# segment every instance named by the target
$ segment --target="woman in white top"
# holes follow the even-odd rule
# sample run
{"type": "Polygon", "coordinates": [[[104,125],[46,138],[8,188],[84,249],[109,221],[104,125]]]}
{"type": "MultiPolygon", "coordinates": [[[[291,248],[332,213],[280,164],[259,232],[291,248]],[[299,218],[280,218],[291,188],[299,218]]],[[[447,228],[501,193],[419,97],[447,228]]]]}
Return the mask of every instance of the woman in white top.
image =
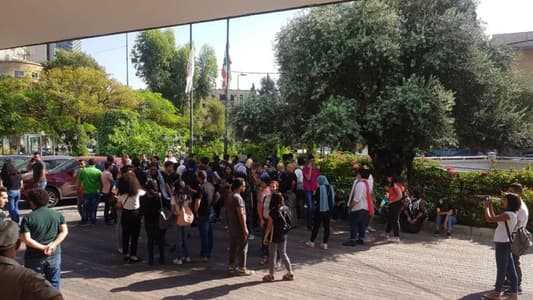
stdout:
{"type": "Polygon", "coordinates": [[[517,299],[517,289],[518,287],[517,276],[511,251],[511,245],[510,234],[517,224],[517,212],[521,204],[520,198],[515,194],[506,194],[502,201],[502,205],[505,210],[502,214],[496,215],[493,208],[491,198],[487,197],[484,202],[485,218],[488,223],[498,223],[497,227],[495,231],[493,240],[495,244],[497,272],[497,277],[495,286],[495,290],[485,295],[485,299],[517,299]],[[511,285],[509,293],[504,296],[502,294],[502,287],[506,274],[508,274],[511,285]]]}
{"type": "Polygon", "coordinates": [[[121,221],[123,233],[122,246],[124,257],[124,261],[127,263],[135,263],[142,260],[136,255],[142,217],[139,211],[140,205],[140,197],[146,194],[136,177],[134,173],[129,172],[122,175],[118,182],[118,198],[117,205],[122,208],[122,217],[121,221]]]}

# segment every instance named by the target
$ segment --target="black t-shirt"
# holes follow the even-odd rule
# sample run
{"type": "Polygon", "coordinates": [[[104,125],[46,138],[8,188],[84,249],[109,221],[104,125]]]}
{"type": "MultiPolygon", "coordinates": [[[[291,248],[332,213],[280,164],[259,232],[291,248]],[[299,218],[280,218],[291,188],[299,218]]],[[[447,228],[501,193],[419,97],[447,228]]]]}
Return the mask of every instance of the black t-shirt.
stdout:
{"type": "Polygon", "coordinates": [[[297,181],[297,179],[296,174],[294,173],[283,172],[280,176],[280,192],[284,193],[284,194],[291,190],[294,182],[295,185],[297,181]]]}
{"type": "Polygon", "coordinates": [[[43,162],[39,161],[35,161],[32,165],[33,178],[34,182],[38,182],[40,179],[44,171],[45,167],[43,162]]]}
{"type": "Polygon", "coordinates": [[[205,183],[200,186],[200,196],[201,200],[200,205],[198,209],[198,215],[201,217],[207,217],[212,212],[213,208],[214,192],[215,192],[214,187],[212,183],[206,181],[205,183]]]}
{"type": "Polygon", "coordinates": [[[146,194],[140,198],[140,210],[144,217],[146,223],[153,224],[159,222],[159,216],[161,208],[161,200],[159,194],[151,195],[146,194]]]}
{"type": "Polygon", "coordinates": [[[438,208],[442,214],[442,212],[447,212],[450,210],[452,210],[452,215],[454,212],[454,208],[451,202],[447,200],[442,200],[442,204],[440,200],[437,203],[436,208],[438,208]]]}
{"type": "Polygon", "coordinates": [[[287,234],[288,233],[283,230],[285,222],[282,217],[280,211],[276,209],[270,211],[270,218],[271,216],[273,222],[272,235],[272,242],[275,243],[280,243],[284,242],[287,238],[287,234]]]}

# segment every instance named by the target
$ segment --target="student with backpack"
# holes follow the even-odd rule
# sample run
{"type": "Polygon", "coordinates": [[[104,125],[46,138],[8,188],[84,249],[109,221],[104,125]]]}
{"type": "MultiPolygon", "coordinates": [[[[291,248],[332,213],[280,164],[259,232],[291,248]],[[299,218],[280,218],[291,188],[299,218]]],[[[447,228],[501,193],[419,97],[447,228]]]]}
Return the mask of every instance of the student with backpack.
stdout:
{"type": "Polygon", "coordinates": [[[194,215],[190,207],[192,201],[189,193],[187,192],[184,181],[179,181],[176,185],[174,192],[174,195],[171,199],[171,205],[172,211],[177,217],[177,231],[176,254],[176,258],[171,262],[174,264],[179,265],[185,262],[189,262],[191,261],[188,248],[188,236],[192,222],[194,221],[194,215]]]}
{"type": "Polygon", "coordinates": [[[367,227],[370,217],[374,215],[374,203],[371,195],[372,191],[368,180],[370,173],[370,169],[361,168],[358,173],[356,180],[349,197],[348,202],[348,206],[350,210],[350,240],[343,243],[344,246],[350,246],[363,245],[367,227]]]}
{"type": "Polygon", "coordinates": [[[276,258],[278,251],[284,264],[288,272],[282,277],[283,280],[290,281],[294,280],[294,275],[290,261],[286,251],[287,245],[287,240],[288,232],[291,228],[287,212],[286,213],[287,208],[284,203],[283,196],[278,192],[274,192],[271,197],[269,206],[270,208],[270,212],[267,226],[263,241],[264,244],[269,246],[269,257],[268,261],[269,265],[269,273],[264,276],[262,280],[270,282],[274,280],[274,274],[276,258]]]}
{"type": "Polygon", "coordinates": [[[333,188],[330,184],[326,176],[320,175],[317,179],[319,187],[314,197],[314,206],[315,208],[312,233],[310,239],[306,244],[308,246],[312,248],[316,246],[314,242],[318,234],[319,229],[321,224],[323,224],[324,232],[323,242],[320,247],[325,250],[328,248],[327,245],[330,233],[330,221],[333,210],[335,203],[334,204],[335,193],[333,188]]]}

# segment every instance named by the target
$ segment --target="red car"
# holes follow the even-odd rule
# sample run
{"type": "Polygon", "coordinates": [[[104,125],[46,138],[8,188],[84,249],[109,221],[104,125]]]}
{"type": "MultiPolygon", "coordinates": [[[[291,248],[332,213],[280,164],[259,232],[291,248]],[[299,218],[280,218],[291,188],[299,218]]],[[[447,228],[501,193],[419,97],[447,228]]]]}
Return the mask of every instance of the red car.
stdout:
{"type": "MultiPolygon", "coordinates": [[[[82,157],[70,159],[59,165],[55,168],[48,170],[46,175],[47,183],[46,190],[49,196],[49,207],[54,207],[61,201],[65,199],[70,199],[77,198],[77,181],[75,177],[79,170],[79,160],[82,159],[87,162],[91,158],[96,159],[96,167],[103,169],[103,166],[106,160],[106,156],[94,156],[92,157],[82,157]]],[[[27,200],[27,192],[33,188],[33,174],[30,172],[23,175],[24,188],[22,192],[22,198],[27,200]]],[[[120,158],[116,158],[115,161],[117,164],[120,160],[120,158]]]]}

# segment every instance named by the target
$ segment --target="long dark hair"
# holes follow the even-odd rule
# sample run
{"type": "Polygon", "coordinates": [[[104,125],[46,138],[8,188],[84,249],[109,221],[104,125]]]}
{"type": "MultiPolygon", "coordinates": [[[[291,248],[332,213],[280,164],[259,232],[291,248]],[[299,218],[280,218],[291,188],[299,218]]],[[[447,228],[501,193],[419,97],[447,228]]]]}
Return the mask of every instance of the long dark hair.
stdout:
{"type": "Polygon", "coordinates": [[[271,210],[278,210],[280,206],[285,206],[284,201],[284,199],[281,193],[277,192],[271,195],[271,198],[269,208],[271,210]]]}
{"type": "Polygon", "coordinates": [[[120,177],[120,178],[118,182],[118,193],[121,194],[128,194],[129,196],[133,196],[137,194],[139,189],[141,189],[141,186],[135,174],[129,172],[124,174],[120,177]]]}
{"type": "Polygon", "coordinates": [[[12,175],[16,175],[18,172],[11,160],[8,160],[3,166],[0,175],[1,179],[6,182],[9,181],[9,176],[12,175]]]}
{"type": "Polygon", "coordinates": [[[520,198],[517,194],[509,193],[505,195],[505,197],[507,201],[507,207],[506,211],[515,212],[519,210],[521,206],[521,202],[520,198]]]}

